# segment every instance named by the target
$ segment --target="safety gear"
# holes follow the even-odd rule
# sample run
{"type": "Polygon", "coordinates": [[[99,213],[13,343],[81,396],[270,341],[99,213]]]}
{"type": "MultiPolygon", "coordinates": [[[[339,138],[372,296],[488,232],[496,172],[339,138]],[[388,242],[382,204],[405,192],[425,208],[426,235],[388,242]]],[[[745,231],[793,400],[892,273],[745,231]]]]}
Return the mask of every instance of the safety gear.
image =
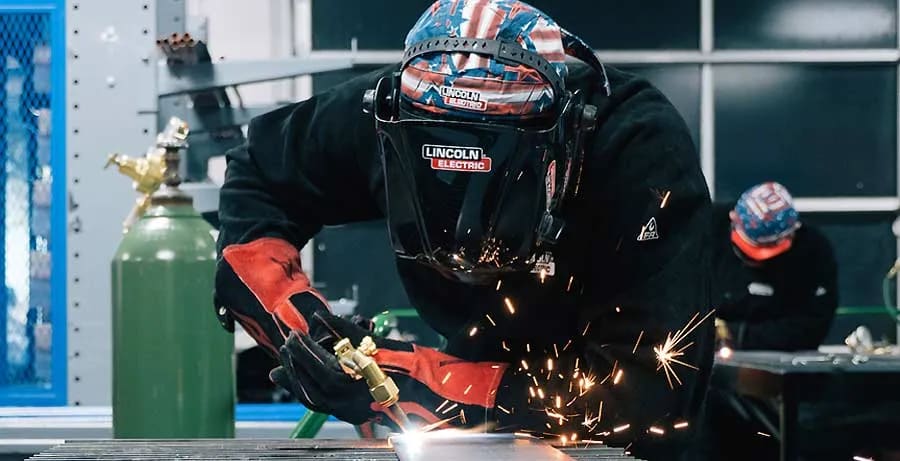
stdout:
{"type": "MultiPolygon", "coordinates": [[[[497,24],[489,33],[477,27],[457,27],[459,21],[448,2],[438,1],[407,37],[422,40],[406,47],[400,72],[382,80],[364,96],[364,110],[373,113],[383,165],[387,195],[387,214],[393,247],[398,257],[418,260],[447,276],[468,283],[492,283],[500,273],[525,271],[534,265],[540,246],[556,244],[565,226],[561,214],[565,198],[575,194],[580,176],[585,139],[597,125],[597,108],[585,103],[582,93],[565,91],[565,66],[557,52],[532,52],[513,40],[524,33],[520,21],[527,16],[545,25],[553,21],[521,2],[497,0],[468,2],[462,10],[488,8],[497,24]],[[464,115],[468,109],[449,111],[446,102],[424,108],[423,101],[435,101],[436,92],[454,92],[449,98],[473,100],[480,98],[471,88],[452,89],[459,76],[483,75],[465,68],[446,80],[450,86],[425,91],[435,93],[421,97],[410,90],[410,80],[423,62],[442,62],[465,55],[470,63],[486,60],[502,69],[513,65],[548,87],[550,108],[541,119],[513,122],[507,117],[482,115],[477,119],[464,115]],[[517,14],[496,15],[514,3],[517,14]]],[[[553,25],[562,37],[558,47],[588,62],[601,77],[608,96],[609,89],[604,68],[583,41],[553,25]]],[[[486,101],[483,112],[509,113],[508,109],[487,110],[493,103],[486,101]]]]}
{"type": "Polygon", "coordinates": [[[744,192],[738,200],[730,217],[732,224],[731,240],[737,249],[745,256],[754,261],[763,261],[781,254],[791,248],[794,233],[800,226],[798,213],[794,207],[791,195],[781,184],[774,182],[766,182],[755,186],[744,192]]]}
{"type": "MultiPolygon", "coordinates": [[[[237,245],[231,245],[224,250],[222,255],[231,271],[250,291],[255,299],[242,299],[242,304],[250,305],[257,303],[276,320],[275,324],[284,338],[288,332],[294,330],[308,333],[309,324],[293,301],[295,295],[304,294],[317,300],[316,304],[327,310],[325,298],[310,283],[300,264],[300,252],[295,247],[285,240],[269,237],[264,237],[248,243],[237,245]]],[[[250,335],[274,353],[277,348],[265,337],[267,336],[260,328],[244,326],[250,335]]],[[[219,291],[231,284],[217,284],[219,291]]],[[[240,322],[244,320],[236,312],[232,312],[240,322]]],[[[238,294],[242,298],[247,298],[238,289],[238,294]]],[[[217,293],[230,298],[229,293],[217,293]]],[[[227,274],[218,274],[221,278],[227,274]]],[[[249,322],[252,326],[257,322],[249,322]]],[[[234,311],[233,306],[228,306],[234,311]]]]}
{"type": "Polygon", "coordinates": [[[496,57],[475,54],[464,48],[451,53],[434,53],[430,51],[408,58],[402,67],[401,96],[415,107],[431,113],[475,118],[485,116],[511,116],[517,119],[536,116],[552,110],[567,73],[562,29],[549,17],[535,8],[522,2],[511,0],[480,0],[465,2],[454,0],[439,0],[423,13],[406,37],[405,48],[409,50],[440,37],[489,39],[518,45],[508,49],[516,54],[528,49],[527,60],[509,59],[514,56],[501,54],[496,57]],[[547,65],[547,69],[535,69],[537,62],[547,65]]]}
{"type": "MultiPolygon", "coordinates": [[[[428,425],[459,416],[446,424],[458,425],[482,423],[493,416],[496,390],[507,368],[506,364],[491,362],[467,362],[432,349],[404,342],[377,338],[373,359],[396,384],[399,389],[399,406],[415,425],[428,425]]],[[[292,332],[280,350],[281,366],[272,371],[270,377],[274,382],[287,389],[303,404],[313,410],[328,413],[348,422],[356,424],[372,421],[400,428],[395,414],[373,401],[365,381],[352,378],[341,366],[335,356],[333,347],[339,339],[347,338],[356,346],[370,333],[353,322],[330,314],[317,311],[314,316],[321,325],[320,337],[292,332]]]]}

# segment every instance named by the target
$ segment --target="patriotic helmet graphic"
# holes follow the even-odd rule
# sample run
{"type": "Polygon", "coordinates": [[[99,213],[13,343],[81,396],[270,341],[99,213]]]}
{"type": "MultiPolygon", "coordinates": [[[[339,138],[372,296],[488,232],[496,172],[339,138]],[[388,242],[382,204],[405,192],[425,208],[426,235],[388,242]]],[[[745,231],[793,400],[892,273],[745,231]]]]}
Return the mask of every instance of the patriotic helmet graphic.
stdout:
{"type": "Polygon", "coordinates": [[[792,246],[794,232],[800,227],[799,215],[794,206],[792,196],[784,186],[776,182],[766,182],[751,187],[740,196],[731,214],[732,228],[731,239],[734,245],[745,255],[757,261],[767,260],[785,252],[792,246]]]}
{"type": "Polygon", "coordinates": [[[610,94],[605,70],[586,43],[559,27],[550,17],[524,2],[508,0],[438,0],[423,13],[407,35],[400,70],[383,79],[363,97],[364,110],[373,116],[384,169],[388,225],[396,256],[421,262],[452,279],[475,284],[493,282],[501,273],[530,270],[543,253],[560,238],[565,223],[561,216],[563,201],[573,192],[585,139],[596,126],[596,108],[585,102],[585,95],[565,89],[567,55],[583,60],[592,68],[603,92],[610,94]]]}

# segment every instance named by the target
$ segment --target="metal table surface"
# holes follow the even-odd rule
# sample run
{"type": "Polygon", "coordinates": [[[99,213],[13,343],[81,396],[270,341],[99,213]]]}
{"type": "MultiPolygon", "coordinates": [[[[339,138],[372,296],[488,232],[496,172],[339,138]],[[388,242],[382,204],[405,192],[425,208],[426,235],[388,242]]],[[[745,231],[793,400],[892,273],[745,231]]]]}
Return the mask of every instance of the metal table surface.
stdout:
{"type": "MultiPolygon", "coordinates": [[[[275,460],[279,459],[312,460],[395,461],[399,458],[387,440],[333,440],[321,439],[293,440],[289,439],[269,440],[206,439],[202,440],[72,440],[51,448],[28,459],[33,460],[168,460],[174,459],[227,461],[232,460],[275,460]]],[[[560,448],[561,456],[545,459],[569,459],[591,461],[637,461],[619,449],[596,445],[560,448]]],[[[469,459],[485,459],[481,456],[469,459]]],[[[441,456],[433,459],[445,459],[441,456]]]]}
{"type": "Polygon", "coordinates": [[[799,455],[797,442],[799,428],[798,421],[798,406],[805,403],[834,402],[861,405],[881,404],[900,401],[900,357],[888,356],[862,356],[851,354],[832,354],[809,351],[791,353],[764,351],[736,351],[728,360],[717,357],[711,385],[716,389],[735,392],[739,395],[776,402],[779,414],[778,425],[782,460],[796,460],[799,455]]]}

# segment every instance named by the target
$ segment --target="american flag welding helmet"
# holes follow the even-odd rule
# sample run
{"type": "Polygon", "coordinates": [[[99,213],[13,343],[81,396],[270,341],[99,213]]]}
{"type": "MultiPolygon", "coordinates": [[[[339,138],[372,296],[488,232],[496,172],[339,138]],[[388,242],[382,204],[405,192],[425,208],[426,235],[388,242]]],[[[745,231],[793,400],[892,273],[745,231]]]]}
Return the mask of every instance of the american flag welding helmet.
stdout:
{"type": "Polygon", "coordinates": [[[732,227],[731,239],[740,251],[752,259],[760,261],[772,258],[787,251],[791,247],[793,234],[800,226],[799,215],[794,206],[792,196],[784,186],[776,182],[766,182],[757,185],[744,192],[738,200],[731,215],[732,227]]]}

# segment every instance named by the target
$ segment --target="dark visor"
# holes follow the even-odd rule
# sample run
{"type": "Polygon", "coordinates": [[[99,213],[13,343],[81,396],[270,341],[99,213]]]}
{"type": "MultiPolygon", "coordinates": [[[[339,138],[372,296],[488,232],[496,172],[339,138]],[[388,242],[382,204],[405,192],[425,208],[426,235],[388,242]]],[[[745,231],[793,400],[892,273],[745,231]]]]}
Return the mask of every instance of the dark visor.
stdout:
{"type": "Polygon", "coordinates": [[[472,122],[419,120],[387,120],[376,115],[376,125],[382,150],[388,202],[388,220],[394,250],[401,256],[415,259],[445,270],[473,272],[498,272],[525,268],[532,255],[538,224],[546,208],[546,192],[544,184],[548,159],[553,156],[554,141],[559,135],[557,127],[540,130],[531,130],[502,125],[472,122]]]}

